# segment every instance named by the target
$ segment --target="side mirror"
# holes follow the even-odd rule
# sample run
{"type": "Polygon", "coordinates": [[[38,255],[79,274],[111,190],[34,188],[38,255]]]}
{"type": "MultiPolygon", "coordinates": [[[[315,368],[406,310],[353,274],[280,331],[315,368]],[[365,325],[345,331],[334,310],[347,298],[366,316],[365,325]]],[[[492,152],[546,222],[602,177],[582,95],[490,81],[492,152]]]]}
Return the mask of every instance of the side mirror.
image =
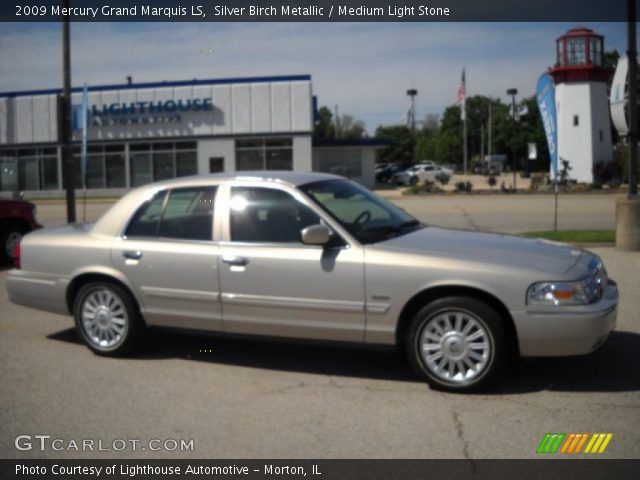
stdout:
{"type": "Polygon", "coordinates": [[[325,225],[318,224],[316,225],[312,225],[303,229],[301,232],[301,237],[302,243],[310,245],[325,245],[329,243],[331,232],[325,225]]]}

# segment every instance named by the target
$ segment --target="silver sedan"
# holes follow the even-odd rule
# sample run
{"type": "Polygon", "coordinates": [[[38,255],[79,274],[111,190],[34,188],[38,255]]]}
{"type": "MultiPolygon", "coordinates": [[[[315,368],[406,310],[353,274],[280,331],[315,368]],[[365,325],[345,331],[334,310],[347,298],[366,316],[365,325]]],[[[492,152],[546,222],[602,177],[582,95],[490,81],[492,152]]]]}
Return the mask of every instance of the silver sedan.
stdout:
{"type": "Polygon", "coordinates": [[[443,229],[422,224],[397,207],[355,183],[333,175],[285,172],[257,172],[177,179],[145,186],[129,192],[95,223],[40,230],[26,235],[17,250],[16,267],[7,274],[7,287],[11,301],[21,305],[73,316],[80,336],[91,350],[101,355],[121,355],[134,351],[147,327],[169,327],[211,332],[396,346],[403,350],[418,373],[436,387],[460,391],[484,386],[496,379],[513,357],[574,355],[590,353],[604,342],[615,324],[619,291],[597,256],[570,246],[503,235],[443,229]]]}

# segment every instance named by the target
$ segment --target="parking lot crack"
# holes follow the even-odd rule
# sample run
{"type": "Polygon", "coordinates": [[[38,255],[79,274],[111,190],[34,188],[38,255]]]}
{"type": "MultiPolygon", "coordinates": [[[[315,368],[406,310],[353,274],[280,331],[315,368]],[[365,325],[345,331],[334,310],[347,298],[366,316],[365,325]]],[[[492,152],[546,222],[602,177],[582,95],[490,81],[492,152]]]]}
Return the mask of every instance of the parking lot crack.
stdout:
{"type": "Polygon", "coordinates": [[[452,416],[455,426],[457,439],[462,443],[462,450],[464,458],[468,460],[471,460],[469,453],[469,446],[468,441],[465,437],[463,425],[456,410],[452,410],[452,416]]]}
{"type": "Polygon", "coordinates": [[[465,208],[458,206],[455,207],[461,212],[464,219],[474,230],[481,230],[480,225],[476,224],[472,217],[465,208]]]}

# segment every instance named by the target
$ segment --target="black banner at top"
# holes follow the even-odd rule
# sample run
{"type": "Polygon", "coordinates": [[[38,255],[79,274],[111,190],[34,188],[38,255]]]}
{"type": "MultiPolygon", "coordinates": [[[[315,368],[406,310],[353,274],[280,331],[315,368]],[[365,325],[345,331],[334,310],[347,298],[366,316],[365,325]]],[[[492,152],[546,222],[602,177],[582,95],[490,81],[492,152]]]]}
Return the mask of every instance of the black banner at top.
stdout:
{"type": "Polygon", "coordinates": [[[74,22],[324,22],[553,22],[604,22],[625,21],[627,17],[627,1],[632,1],[638,4],[640,0],[488,0],[311,0],[304,1],[292,0],[151,0],[147,1],[119,0],[70,0],[70,9],[65,9],[61,0],[16,0],[0,2],[0,22],[59,22],[66,18],[74,22]]]}

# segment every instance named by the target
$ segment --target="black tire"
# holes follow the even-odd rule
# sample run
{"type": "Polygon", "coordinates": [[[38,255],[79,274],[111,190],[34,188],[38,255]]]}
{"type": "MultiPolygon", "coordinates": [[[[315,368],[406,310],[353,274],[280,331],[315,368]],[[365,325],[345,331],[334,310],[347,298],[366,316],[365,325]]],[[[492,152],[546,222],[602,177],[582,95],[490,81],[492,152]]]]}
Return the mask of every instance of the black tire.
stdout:
{"type": "Polygon", "coordinates": [[[12,246],[16,241],[20,241],[23,235],[28,232],[28,228],[24,225],[18,222],[10,222],[0,227],[0,262],[4,265],[12,264],[14,255],[12,246]]]}
{"type": "MultiPolygon", "coordinates": [[[[433,387],[438,389],[455,392],[460,392],[483,389],[495,383],[500,377],[507,363],[510,352],[501,316],[495,309],[483,302],[474,298],[462,296],[449,296],[431,302],[422,308],[415,316],[408,330],[406,340],[406,351],[409,361],[417,373],[433,387]],[[454,362],[462,365],[467,372],[463,374],[459,367],[454,367],[455,374],[460,378],[450,381],[441,377],[448,372],[443,372],[439,376],[423,357],[422,335],[427,325],[431,326],[446,314],[450,321],[455,318],[453,312],[460,312],[463,317],[470,318],[467,323],[477,322],[481,329],[470,331],[474,333],[483,329],[486,334],[486,341],[489,345],[489,351],[482,367],[478,366],[476,373],[460,362],[454,362]],[[466,375],[476,375],[469,379],[462,378],[466,375]]],[[[451,332],[455,348],[469,351],[469,346],[462,341],[463,347],[455,337],[455,328],[451,332]]],[[[440,344],[444,355],[445,349],[444,343],[440,344]]],[[[450,332],[445,328],[443,338],[450,332]]]]}
{"type": "Polygon", "coordinates": [[[98,281],[85,284],[80,288],[75,297],[73,310],[76,330],[83,341],[95,354],[107,356],[124,356],[135,352],[143,335],[145,327],[137,303],[129,291],[117,284],[106,281],[98,281]],[[124,329],[120,339],[112,345],[98,345],[94,336],[93,340],[88,328],[83,325],[82,313],[83,307],[92,294],[100,294],[100,292],[108,292],[119,300],[123,311],[124,329]]]}
{"type": "Polygon", "coordinates": [[[415,186],[418,182],[419,181],[417,177],[413,176],[409,178],[409,183],[411,186],[415,186]]]}

